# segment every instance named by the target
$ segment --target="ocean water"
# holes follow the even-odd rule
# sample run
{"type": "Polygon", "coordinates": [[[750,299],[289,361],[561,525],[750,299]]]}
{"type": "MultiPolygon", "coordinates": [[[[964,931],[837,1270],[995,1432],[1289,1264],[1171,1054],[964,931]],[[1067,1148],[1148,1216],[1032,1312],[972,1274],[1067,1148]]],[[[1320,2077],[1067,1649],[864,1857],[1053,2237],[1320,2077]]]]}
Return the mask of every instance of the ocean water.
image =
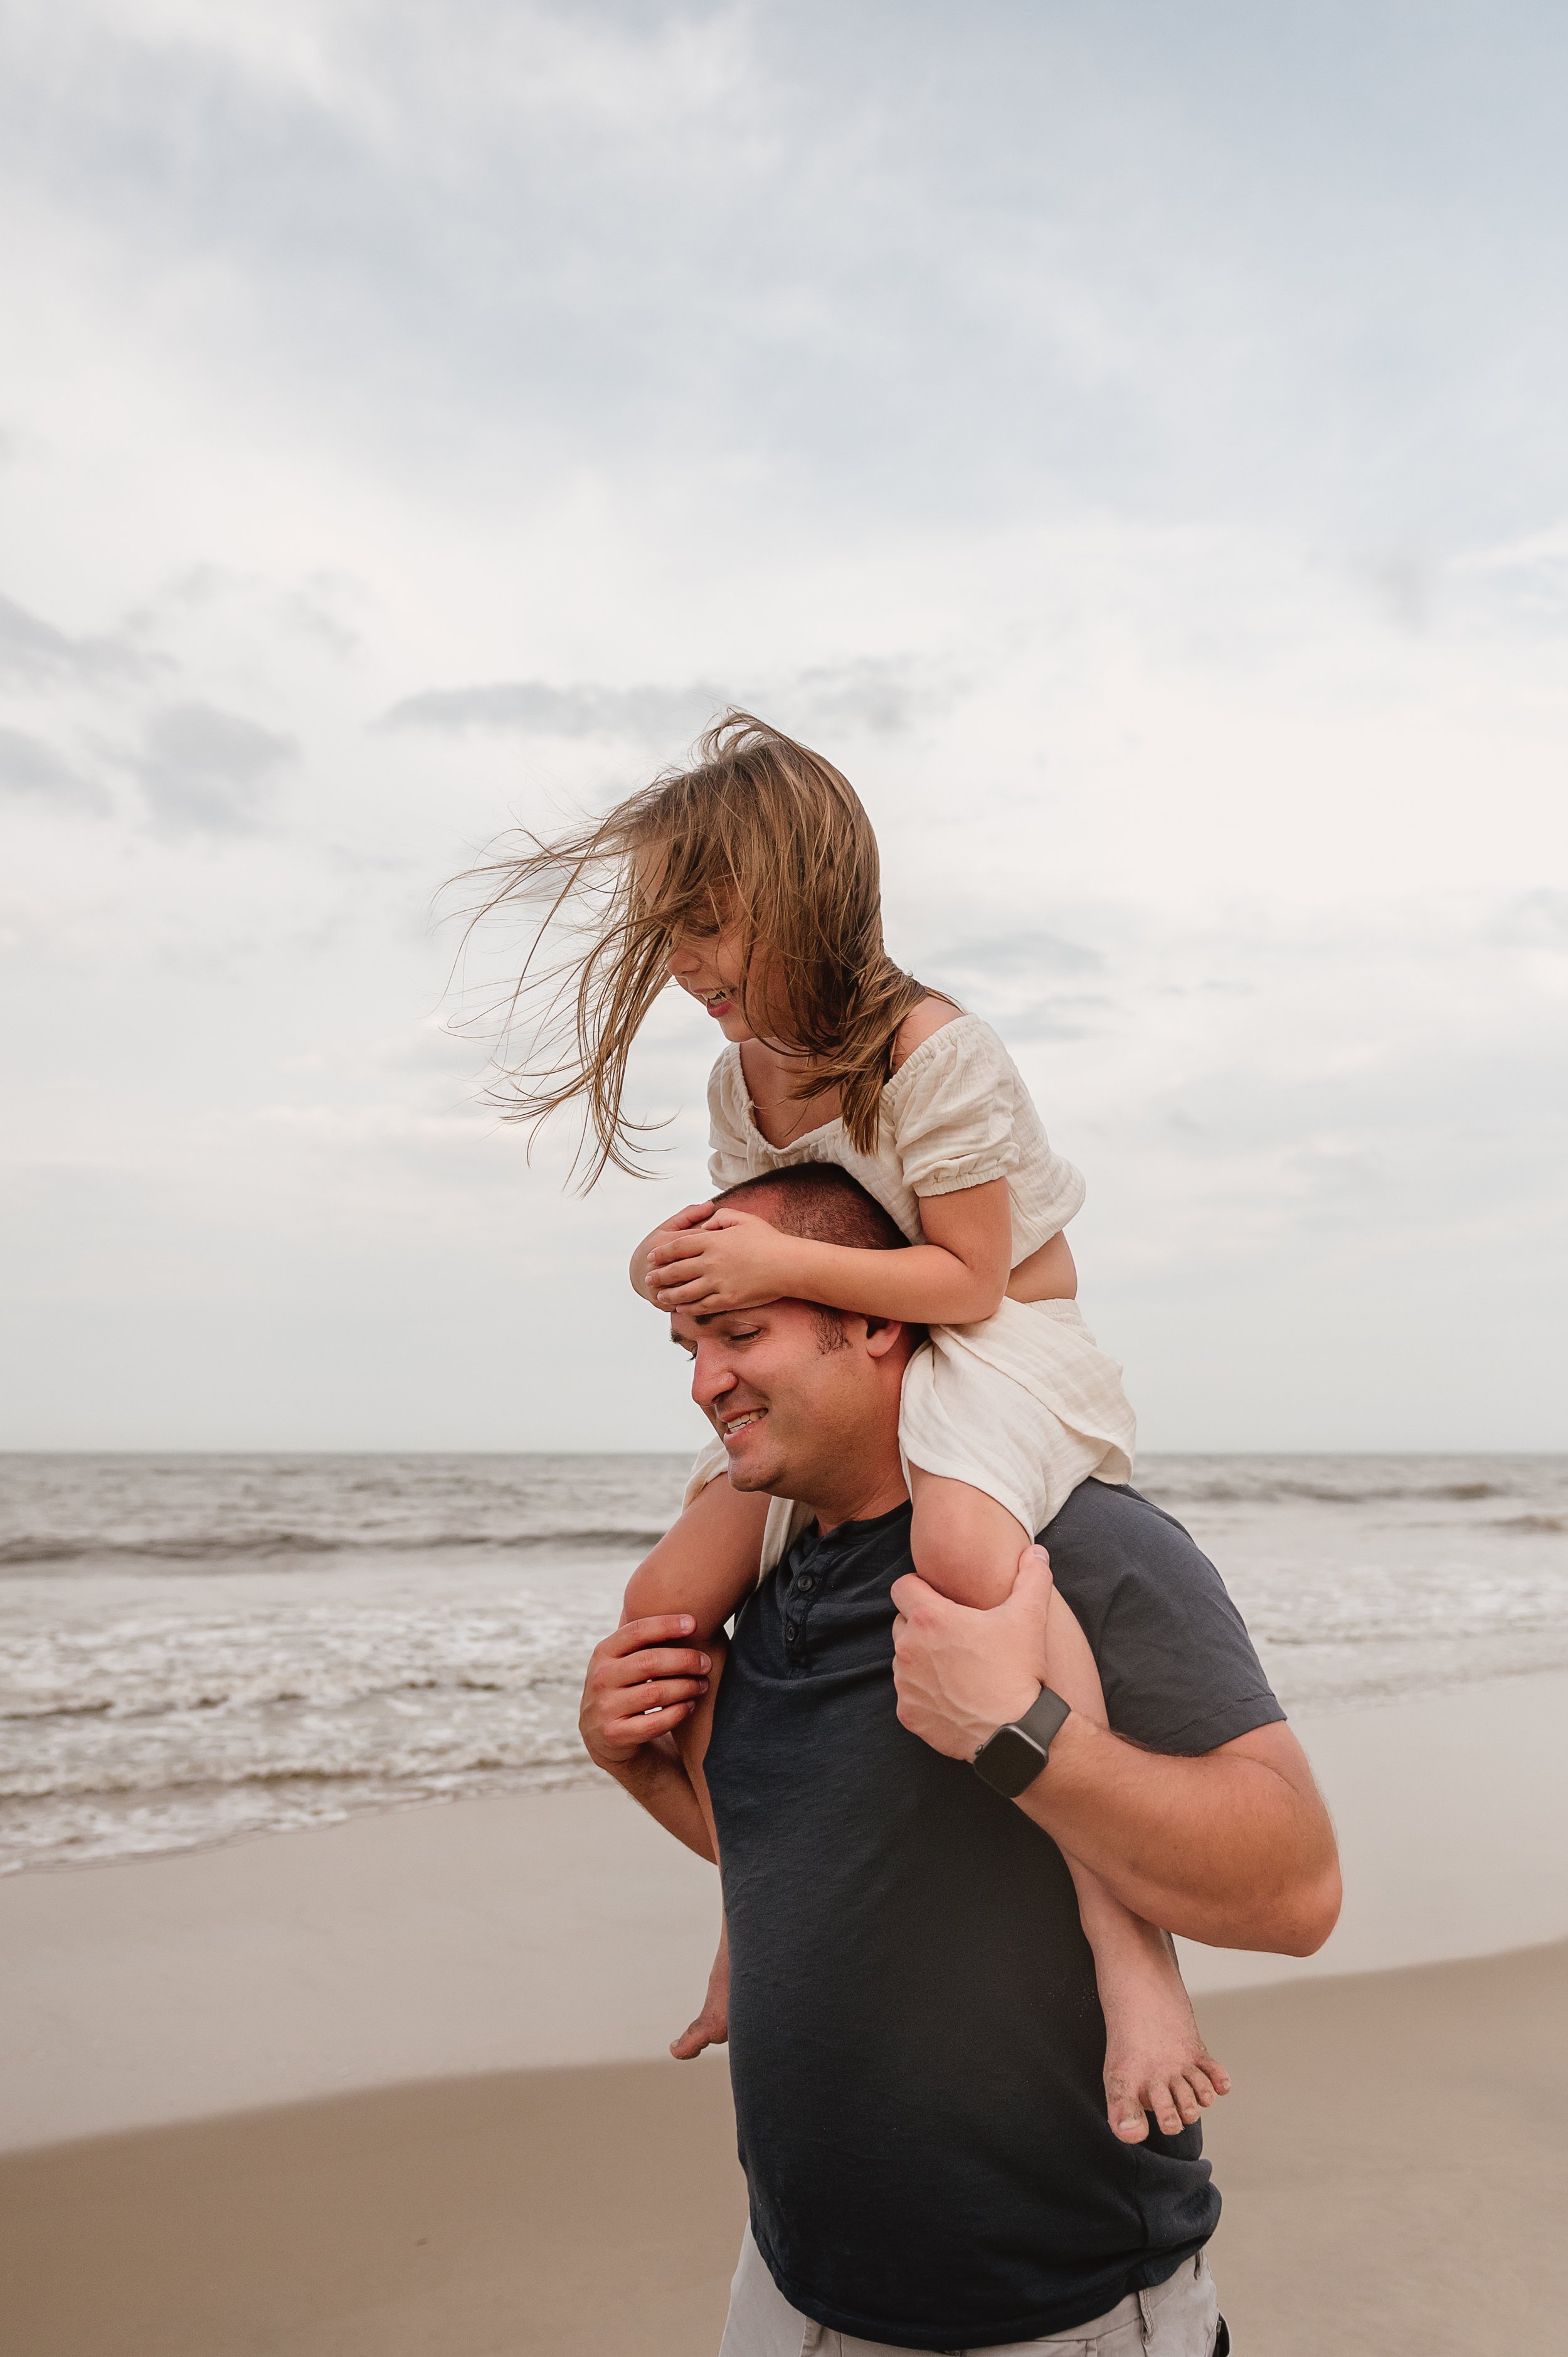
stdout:
{"type": "MultiPolygon", "coordinates": [[[[585,1656],[617,1619],[626,1573],[678,1509],[687,1459],[662,1456],[301,1456],[0,1458],[0,1871],[157,1852],[428,1800],[591,1779],[575,1732],[585,1656]]],[[[1284,1703],[1360,1702],[1568,1665],[1568,1457],[1146,1456],[1139,1486],[1188,1525],[1224,1573],[1284,1703]]]]}

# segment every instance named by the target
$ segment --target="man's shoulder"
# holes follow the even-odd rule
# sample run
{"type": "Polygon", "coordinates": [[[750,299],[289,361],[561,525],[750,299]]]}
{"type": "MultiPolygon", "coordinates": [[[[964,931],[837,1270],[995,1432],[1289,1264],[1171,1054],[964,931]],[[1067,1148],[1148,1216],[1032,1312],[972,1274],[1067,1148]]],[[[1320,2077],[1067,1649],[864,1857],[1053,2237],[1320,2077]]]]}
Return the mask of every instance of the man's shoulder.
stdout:
{"type": "Polygon", "coordinates": [[[1131,1487],[1106,1483],[1091,1478],[1079,1484],[1039,1538],[1055,1563],[1071,1564],[1077,1577],[1090,1582],[1133,1575],[1170,1575],[1203,1586],[1219,1581],[1219,1573],[1186,1529],[1173,1515],[1131,1487]]]}
{"type": "Polygon", "coordinates": [[[1242,1620],[1214,1565],[1176,1518],[1135,1491],[1091,1480],[1080,1484],[1040,1537],[1050,1556],[1056,1586],[1083,1627],[1100,1671],[1111,1724],[1117,1731],[1160,1750],[1199,1752],[1283,1717],[1242,1620]]]}

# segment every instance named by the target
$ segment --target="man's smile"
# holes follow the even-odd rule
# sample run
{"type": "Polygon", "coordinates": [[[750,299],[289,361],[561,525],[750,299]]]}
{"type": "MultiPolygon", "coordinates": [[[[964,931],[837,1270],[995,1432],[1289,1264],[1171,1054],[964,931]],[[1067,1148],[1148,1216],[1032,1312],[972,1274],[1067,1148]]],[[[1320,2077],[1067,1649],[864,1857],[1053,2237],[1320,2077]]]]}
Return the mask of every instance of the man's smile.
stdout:
{"type": "Polygon", "coordinates": [[[758,1407],[748,1409],[728,1416],[721,1416],[717,1420],[721,1436],[727,1444],[744,1430],[763,1418],[767,1413],[766,1409],[758,1407]]]}

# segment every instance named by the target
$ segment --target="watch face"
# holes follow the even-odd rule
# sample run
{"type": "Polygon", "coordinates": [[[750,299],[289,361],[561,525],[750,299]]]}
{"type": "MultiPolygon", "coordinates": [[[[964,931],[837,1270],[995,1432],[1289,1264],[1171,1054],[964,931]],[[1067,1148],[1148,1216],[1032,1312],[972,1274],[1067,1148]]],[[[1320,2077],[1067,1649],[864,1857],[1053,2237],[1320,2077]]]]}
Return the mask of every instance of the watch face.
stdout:
{"type": "Polygon", "coordinates": [[[974,1761],[975,1770],[992,1787],[1008,1799],[1016,1798],[1044,1770],[1047,1754],[1015,1726],[1004,1726],[984,1745],[974,1761]]]}

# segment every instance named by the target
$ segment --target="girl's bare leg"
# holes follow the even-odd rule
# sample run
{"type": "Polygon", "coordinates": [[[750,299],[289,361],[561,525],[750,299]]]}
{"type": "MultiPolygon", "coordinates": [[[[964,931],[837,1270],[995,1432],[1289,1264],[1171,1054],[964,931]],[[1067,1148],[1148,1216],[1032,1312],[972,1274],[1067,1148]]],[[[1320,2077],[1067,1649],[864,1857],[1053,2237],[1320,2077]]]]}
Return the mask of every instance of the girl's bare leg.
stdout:
{"type": "Polygon", "coordinates": [[[736,1491],[722,1475],[706,1485],[633,1573],[626,1589],[621,1623],[650,1615],[684,1611],[694,1616],[699,1643],[724,1625],[751,1588],[757,1574],[769,1498],[736,1491]]]}
{"type": "MultiPolygon", "coordinates": [[[[1133,2142],[1145,2138],[1150,2112],[1166,2135],[1197,2121],[1202,2109],[1230,2091],[1230,2075],[1209,2053],[1198,2031],[1168,1933],[1132,1914],[1091,1871],[1067,1857],[1079,1900],[1080,1918],[1095,1958],[1097,1980],[1107,2027],[1105,2081],[1110,2124],[1122,2141],[1133,2142]]],[[[1047,1616],[1047,1683],[1082,1715],[1106,1727],[1103,1695],[1093,1656],[1079,1622],[1059,1594],[1053,1593],[1047,1616]]]]}
{"type": "Polygon", "coordinates": [[[770,1499],[762,1493],[739,1493],[722,1475],[707,1484],[633,1574],[625,1594],[622,1622],[650,1615],[682,1611],[692,1614],[696,1623],[694,1636],[713,1655],[708,1691],[693,1704],[686,1720],[674,1731],[676,1742],[703,1812],[716,1860],[717,1844],[703,1769],[725,1649],[721,1629],[755,1585],[770,1499]]]}
{"type": "MultiPolygon", "coordinates": [[[[714,1705],[727,1648],[719,1630],[755,1583],[769,1499],[735,1491],[722,1476],[707,1485],[638,1569],[627,1589],[622,1620],[683,1609],[697,1620],[696,1637],[712,1657],[707,1688],[673,1737],[703,1813],[714,1860],[719,1858],[718,1840],[703,1765],[712,1728],[714,1705]]],[[[727,2038],[728,1951],[726,1932],[723,1928],[703,2007],[670,2050],[676,2059],[690,2059],[727,2038]]]]}
{"type": "MultiPolygon", "coordinates": [[[[683,1724],[675,1731],[674,1740],[701,1807],[715,1864],[719,1859],[719,1845],[703,1765],[713,1724],[713,1708],[727,1651],[727,1640],[715,1634],[706,1641],[712,1663],[707,1689],[683,1724]]],[[[703,2006],[685,2031],[671,2043],[671,2053],[676,2060],[693,2059],[709,2046],[727,2042],[729,1965],[726,1922],[721,1918],[720,1937],[703,2006]]]]}
{"type": "MultiPolygon", "coordinates": [[[[1132,1914],[1094,1874],[1064,1853],[1077,1889],[1083,1930],[1092,1950],[1108,2039],[1104,2077],[1109,2123],[1122,2142],[1144,2140],[1151,2112],[1164,2133],[1175,2134],[1230,2087],[1230,2078],[1201,2040],[1168,1934],[1132,1914]]],[[[989,1609],[1009,1594],[1028,1534],[997,1501],[971,1486],[911,1469],[914,1508],[912,1547],[917,1571],[932,1586],[962,1604],[989,1609]]],[[[1060,1596],[1053,1593],[1047,1616],[1047,1683],[1083,1717],[1107,1726],[1102,1691],[1091,1652],[1076,1618],[1060,1596]]]]}
{"type": "Polygon", "coordinates": [[[720,1937],[703,2007],[687,2029],[671,2043],[670,2053],[677,2060],[693,2059],[709,2047],[727,2043],[728,2029],[729,1955],[727,1943],[727,1926],[722,1920],[720,1937]]]}

